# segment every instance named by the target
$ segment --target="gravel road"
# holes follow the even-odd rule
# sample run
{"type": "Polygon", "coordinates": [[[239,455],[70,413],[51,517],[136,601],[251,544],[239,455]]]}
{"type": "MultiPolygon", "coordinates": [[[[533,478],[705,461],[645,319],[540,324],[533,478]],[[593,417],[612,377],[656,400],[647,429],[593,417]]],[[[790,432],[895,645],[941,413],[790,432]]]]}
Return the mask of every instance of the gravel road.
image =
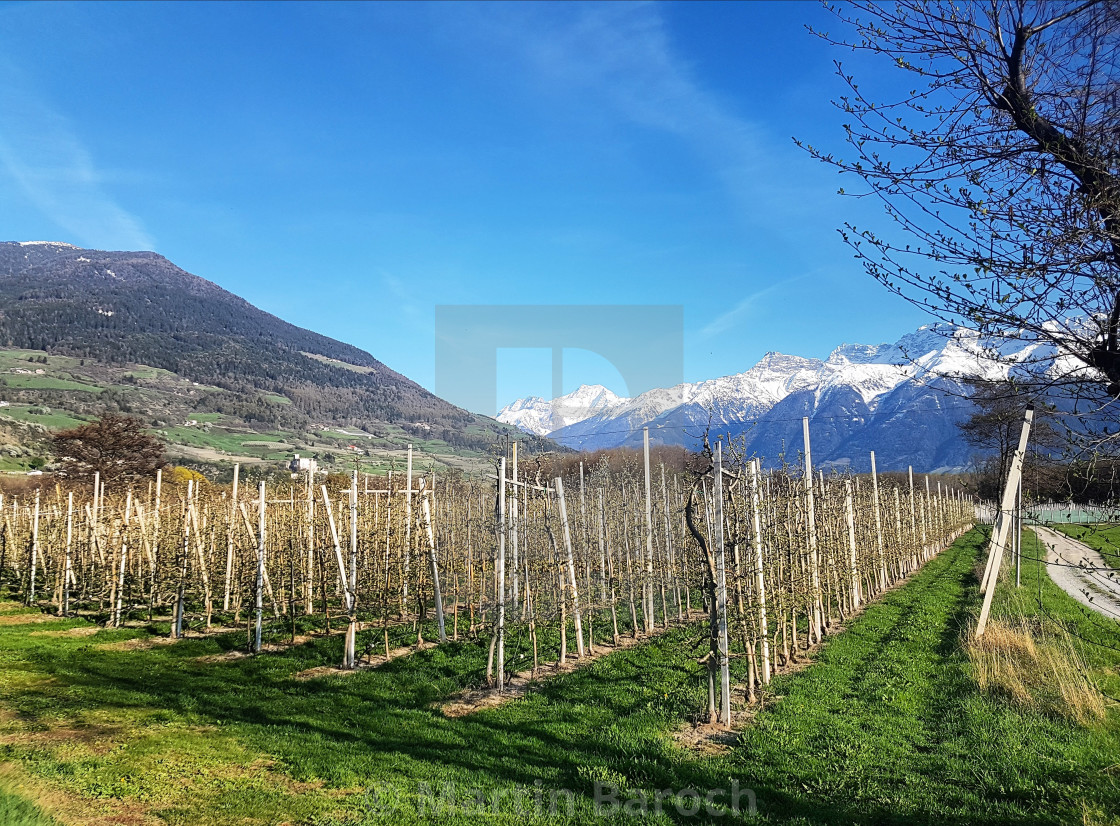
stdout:
{"type": "Polygon", "coordinates": [[[1109,567],[1097,551],[1054,530],[1042,527],[1032,527],[1036,534],[1047,548],[1048,571],[1054,582],[1076,600],[1110,618],[1120,621],[1120,572],[1109,567]]]}

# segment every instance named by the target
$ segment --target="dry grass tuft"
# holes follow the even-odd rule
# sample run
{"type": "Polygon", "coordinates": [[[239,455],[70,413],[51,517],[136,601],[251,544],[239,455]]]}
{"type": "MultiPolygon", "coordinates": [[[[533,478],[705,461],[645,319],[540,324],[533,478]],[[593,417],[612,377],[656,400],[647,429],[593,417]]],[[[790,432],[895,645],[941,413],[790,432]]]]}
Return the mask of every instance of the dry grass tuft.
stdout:
{"type": "Polygon", "coordinates": [[[971,632],[966,647],[973,665],[975,678],[982,691],[1006,697],[1015,705],[1065,719],[1083,726],[1102,721],[1106,714],[1104,696],[1086,676],[1088,669],[1071,639],[1065,635],[1044,635],[1037,626],[1032,627],[1023,617],[1007,621],[990,621],[982,638],[973,639],[971,632]]]}

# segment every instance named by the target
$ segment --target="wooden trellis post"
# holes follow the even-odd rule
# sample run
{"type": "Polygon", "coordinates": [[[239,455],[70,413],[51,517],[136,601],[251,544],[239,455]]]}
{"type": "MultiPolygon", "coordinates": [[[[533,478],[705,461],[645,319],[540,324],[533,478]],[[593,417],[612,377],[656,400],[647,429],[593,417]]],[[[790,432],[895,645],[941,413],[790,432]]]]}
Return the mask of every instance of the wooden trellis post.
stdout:
{"type": "Polygon", "coordinates": [[[585,650],[578,590],[573,555],[573,551],[562,479],[558,477],[554,480],[557,493],[563,536],[567,558],[568,586],[570,588],[573,616],[577,641],[578,656],[582,659],[585,655],[585,650]]]}
{"type": "Polygon", "coordinates": [[[1013,456],[1010,470],[1001,501],[1001,505],[993,531],[986,568],[981,587],[984,599],[975,634],[977,638],[983,635],[987,623],[1004,550],[1008,540],[1008,535],[1014,521],[1012,515],[1024,458],[1034,413],[1033,406],[1028,406],[1025,411],[1021,433],[1017,449],[1013,456]]]}
{"type": "MultiPolygon", "coordinates": [[[[60,609],[60,614],[65,617],[69,612],[70,589],[72,574],[72,550],[73,528],[73,491],[68,492],[67,509],[66,543],[65,548],[65,566],[63,576],[63,594],[60,609]]],[[[0,501],[0,507],[2,507],[2,501],[0,501]]]]}
{"type": "Polygon", "coordinates": [[[254,633],[252,649],[252,653],[259,654],[262,648],[263,602],[265,558],[266,496],[265,482],[261,479],[258,490],[258,517],[256,575],[254,593],[254,633]]]}
{"type": "Polygon", "coordinates": [[[39,548],[40,497],[40,490],[36,488],[32,533],[32,539],[30,547],[30,574],[28,604],[34,606],[36,593],[36,577],[38,564],[39,548]]]}
{"type": "Polygon", "coordinates": [[[759,620],[759,627],[762,645],[762,684],[769,684],[771,677],[770,647],[766,601],[766,588],[764,572],[764,557],[762,541],[760,495],[760,461],[756,459],[750,463],[752,525],[753,543],[755,552],[756,584],[759,620]]]}
{"type": "Polygon", "coordinates": [[[852,486],[851,480],[845,478],[845,505],[848,541],[850,554],[851,598],[851,607],[854,612],[862,603],[861,592],[857,545],[856,541],[852,486]]]}
{"type": "Polygon", "coordinates": [[[876,465],[875,452],[871,450],[870,455],[871,461],[873,508],[874,515],[879,565],[879,591],[886,590],[888,584],[887,577],[880,503],[878,478],[876,465]]]}
{"type": "Polygon", "coordinates": [[[224,583],[223,612],[229,611],[232,573],[233,573],[235,525],[236,521],[240,464],[236,462],[234,466],[230,505],[228,513],[227,534],[227,550],[224,583]]]}
{"type": "Polygon", "coordinates": [[[407,604],[411,557],[412,515],[413,458],[413,445],[409,444],[407,450],[406,484],[405,499],[405,537],[402,584],[402,601],[407,604]]]}
{"type": "Polygon", "coordinates": [[[643,433],[644,480],[645,490],[645,544],[646,548],[645,571],[645,583],[643,589],[643,619],[646,633],[652,633],[654,621],[654,587],[652,514],[649,447],[649,427],[644,427],[643,433]]]}
{"type": "Polygon", "coordinates": [[[720,689],[720,721],[725,726],[730,726],[730,689],[726,570],[724,524],[724,511],[722,473],[722,443],[717,441],[715,454],[714,483],[714,529],[717,573],[716,592],[716,605],[718,629],[718,653],[721,678],[720,689]]]}
{"type": "Polygon", "coordinates": [[[811,598],[812,612],[810,626],[811,634],[818,642],[823,638],[823,617],[822,592],[820,578],[820,561],[814,503],[814,484],[812,470],[810,438],[808,417],[803,417],[804,467],[804,479],[806,503],[812,590],[811,598]]]}
{"type": "Polygon", "coordinates": [[[435,608],[437,620],[439,641],[443,643],[447,641],[445,626],[444,611],[441,592],[436,547],[433,531],[429,501],[429,497],[422,494],[422,509],[427,539],[429,546],[435,608]]]}
{"type": "Polygon", "coordinates": [[[504,653],[505,631],[505,596],[506,576],[505,565],[506,547],[506,460],[504,456],[500,460],[498,539],[498,555],[496,567],[496,593],[497,611],[496,626],[497,648],[497,680],[499,693],[505,690],[505,664],[504,653]]]}

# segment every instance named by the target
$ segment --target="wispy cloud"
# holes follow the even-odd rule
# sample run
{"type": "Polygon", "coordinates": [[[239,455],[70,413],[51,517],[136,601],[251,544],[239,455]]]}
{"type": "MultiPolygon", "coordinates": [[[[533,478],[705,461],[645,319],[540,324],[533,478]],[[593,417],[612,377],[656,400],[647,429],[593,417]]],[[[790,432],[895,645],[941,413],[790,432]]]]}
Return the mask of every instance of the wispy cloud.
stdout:
{"type": "Polygon", "coordinates": [[[431,326],[430,313],[426,314],[422,312],[416,300],[417,296],[417,288],[408,286],[398,277],[384,270],[377,270],[383,288],[395,300],[392,304],[393,310],[399,314],[413,330],[430,334],[431,326]]]}
{"type": "Polygon", "coordinates": [[[155,243],[138,218],[121,207],[106,188],[106,176],[79,137],[71,122],[31,88],[19,71],[9,64],[0,64],[0,167],[33,206],[71,237],[65,239],[49,238],[34,240],[72,240],[85,245],[107,249],[154,249],[155,243]]]}
{"type": "Polygon", "coordinates": [[[741,300],[733,307],[718,316],[700,330],[701,338],[708,339],[716,336],[735,326],[757,310],[763,299],[809,277],[808,273],[794,277],[781,280],[748,295],[741,300]]]}
{"type": "Polygon", "coordinates": [[[758,182],[766,179],[775,162],[776,142],[766,129],[738,113],[729,102],[703,85],[692,68],[674,46],[662,9],[651,3],[490,4],[474,19],[472,28],[489,42],[504,42],[519,55],[542,88],[577,95],[601,117],[610,117],[679,137],[708,165],[733,198],[756,213],[760,196],[758,182]]]}

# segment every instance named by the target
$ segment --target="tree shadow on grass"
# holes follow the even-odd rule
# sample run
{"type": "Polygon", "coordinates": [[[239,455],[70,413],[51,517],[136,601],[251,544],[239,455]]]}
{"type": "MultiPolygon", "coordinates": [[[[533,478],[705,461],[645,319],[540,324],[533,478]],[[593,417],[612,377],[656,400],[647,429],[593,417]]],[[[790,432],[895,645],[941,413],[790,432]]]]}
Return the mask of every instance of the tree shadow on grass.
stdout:
{"type": "MultiPolygon", "coordinates": [[[[414,654],[361,673],[297,681],[291,676],[307,668],[339,661],[342,638],[321,638],[261,657],[204,664],[195,658],[237,646],[228,639],[189,640],[156,649],[118,652],[75,643],[34,646],[32,662],[58,682],[45,690],[52,705],[39,713],[58,717],[110,709],[126,720],[154,711],[191,725],[212,726],[251,749],[272,757],[295,780],[318,780],[349,791],[387,783],[413,793],[420,783],[468,790],[571,790],[577,801],[576,822],[603,822],[594,812],[596,782],[620,789],[621,800],[639,791],[728,789],[733,778],[754,790],[766,823],[900,823],[935,820],[940,823],[1055,823],[1057,818],[982,800],[972,809],[936,773],[939,763],[911,747],[937,750],[936,719],[953,714],[961,687],[958,677],[932,683],[921,714],[892,701],[886,692],[913,692],[904,667],[894,673],[871,667],[881,652],[929,637],[936,667],[958,654],[951,627],[967,613],[969,600],[963,589],[942,606],[952,621],[933,631],[926,627],[929,604],[966,563],[964,550],[936,571],[937,560],[907,586],[868,611],[823,651],[819,664],[778,684],[789,695],[744,735],[744,745],[728,756],[698,757],[674,745],[666,733],[705,704],[702,675],[691,654],[688,629],[678,629],[642,646],[612,653],[581,670],[554,678],[525,698],[462,718],[446,719],[435,707],[463,687],[483,681],[487,645],[465,640],[414,654]],[[915,725],[909,745],[889,748],[891,728],[915,725]],[[914,800],[890,784],[927,783],[930,791],[914,800]],[[787,719],[801,702],[816,704],[822,716],[787,719]],[[877,738],[882,748],[865,745],[877,738]]],[[[666,801],[661,822],[698,823],[708,816],[685,814],[666,801]]],[[[16,705],[30,715],[44,695],[30,690],[16,705]]],[[[751,815],[728,813],[719,822],[751,822],[751,815]]],[[[396,812],[387,822],[408,822],[408,812],[396,812]]]]}

